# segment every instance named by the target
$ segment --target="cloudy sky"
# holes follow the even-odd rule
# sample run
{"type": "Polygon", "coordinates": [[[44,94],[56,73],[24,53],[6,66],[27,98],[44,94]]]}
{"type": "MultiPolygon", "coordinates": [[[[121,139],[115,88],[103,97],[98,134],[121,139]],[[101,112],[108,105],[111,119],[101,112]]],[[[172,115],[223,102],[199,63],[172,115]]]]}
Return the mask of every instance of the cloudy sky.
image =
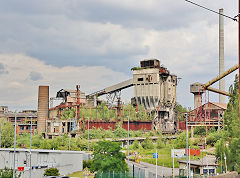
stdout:
{"type": "MultiPolygon", "coordinates": [[[[37,95],[38,85],[50,85],[51,96],[54,96],[56,92],[62,88],[75,88],[75,84],[80,84],[82,90],[88,93],[95,91],[132,77],[131,68],[139,65],[140,60],[148,58],[157,58],[173,73],[181,78],[177,90],[177,101],[187,107],[193,107],[193,96],[189,92],[189,85],[194,82],[205,82],[218,75],[218,15],[212,13],[181,0],[50,0],[39,0],[35,1],[29,0],[9,0],[0,2],[0,105],[8,105],[10,110],[21,109],[37,109],[37,95]]],[[[229,19],[225,19],[225,65],[226,69],[237,63],[237,23],[229,19]]],[[[226,14],[233,17],[237,14],[237,0],[193,0],[216,11],[223,7],[226,14]]],[[[133,93],[132,88],[122,92],[125,103],[133,93]]],[[[230,75],[226,80],[226,90],[234,79],[234,75],[230,75]]],[[[212,101],[217,101],[218,97],[214,94],[210,94],[212,101]]]]}

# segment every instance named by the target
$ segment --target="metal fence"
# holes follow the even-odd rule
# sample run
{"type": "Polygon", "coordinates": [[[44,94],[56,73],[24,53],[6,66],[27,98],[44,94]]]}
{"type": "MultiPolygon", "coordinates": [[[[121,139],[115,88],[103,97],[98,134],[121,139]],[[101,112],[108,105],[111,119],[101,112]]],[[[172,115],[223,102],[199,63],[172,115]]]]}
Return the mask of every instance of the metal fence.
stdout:
{"type": "Polygon", "coordinates": [[[130,172],[125,172],[127,171],[123,172],[116,172],[112,171],[114,172],[99,172],[96,174],[96,178],[131,178],[130,172]]]}
{"type": "Polygon", "coordinates": [[[145,178],[145,169],[138,166],[134,164],[129,164],[129,170],[130,168],[129,172],[132,178],[145,178]]]}
{"type": "Polygon", "coordinates": [[[133,164],[129,164],[129,172],[113,172],[115,171],[109,172],[98,172],[96,175],[97,178],[143,178],[147,177],[145,175],[145,169],[133,164]]]}

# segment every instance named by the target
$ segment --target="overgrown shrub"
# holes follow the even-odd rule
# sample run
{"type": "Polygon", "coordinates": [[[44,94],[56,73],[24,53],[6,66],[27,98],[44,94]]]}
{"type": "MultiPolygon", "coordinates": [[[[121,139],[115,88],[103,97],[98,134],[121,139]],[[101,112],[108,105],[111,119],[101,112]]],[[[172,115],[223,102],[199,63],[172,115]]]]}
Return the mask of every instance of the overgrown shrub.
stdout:
{"type": "Polygon", "coordinates": [[[113,131],[115,139],[116,138],[123,138],[128,136],[128,134],[126,130],[120,127],[117,128],[113,131]]]}
{"type": "Polygon", "coordinates": [[[88,159],[90,160],[83,160],[83,169],[88,168],[90,169],[92,165],[93,161],[93,159],[88,159]]]}
{"type": "Polygon", "coordinates": [[[148,139],[150,138],[148,137],[141,143],[143,144],[141,144],[144,149],[153,149],[154,147],[153,142],[152,144],[152,140],[148,139]]]}
{"type": "Polygon", "coordinates": [[[219,131],[211,133],[207,136],[207,137],[206,141],[208,145],[214,146],[217,141],[221,139],[219,138],[223,138],[223,132],[219,131]]]}
{"type": "MultiPolygon", "coordinates": [[[[177,149],[185,148],[186,146],[186,132],[182,132],[174,141],[174,148],[177,149]]],[[[188,143],[190,147],[191,144],[190,139],[188,137],[188,143]]]]}
{"type": "Polygon", "coordinates": [[[204,127],[195,127],[194,130],[194,134],[197,135],[201,136],[206,135],[206,128],[204,127]]]}
{"type": "MultiPolygon", "coordinates": [[[[3,178],[12,178],[13,176],[13,169],[10,169],[6,167],[4,169],[0,169],[0,177],[3,178]]],[[[21,177],[21,173],[19,174],[16,173],[16,170],[15,172],[15,178],[20,178],[21,177]]]]}
{"type": "Polygon", "coordinates": [[[163,148],[165,145],[162,140],[163,139],[159,138],[156,143],[156,148],[159,149],[163,148]]]}
{"type": "Polygon", "coordinates": [[[139,143],[136,139],[131,146],[132,149],[135,150],[139,149],[139,143]]]}
{"type": "Polygon", "coordinates": [[[48,168],[50,169],[45,169],[44,174],[44,176],[59,176],[60,174],[58,169],[56,168],[48,168]]]}

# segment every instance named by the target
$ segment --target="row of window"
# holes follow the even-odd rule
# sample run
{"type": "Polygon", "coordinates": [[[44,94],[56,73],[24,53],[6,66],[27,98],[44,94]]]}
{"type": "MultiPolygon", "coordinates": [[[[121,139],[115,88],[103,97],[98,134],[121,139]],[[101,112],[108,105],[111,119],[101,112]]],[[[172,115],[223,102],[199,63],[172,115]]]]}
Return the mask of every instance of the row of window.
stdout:
{"type": "MultiPolygon", "coordinates": [[[[31,130],[31,126],[20,126],[20,130],[31,130]]],[[[32,128],[35,129],[38,127],[36,126],[34,127],[32,128]]]]}

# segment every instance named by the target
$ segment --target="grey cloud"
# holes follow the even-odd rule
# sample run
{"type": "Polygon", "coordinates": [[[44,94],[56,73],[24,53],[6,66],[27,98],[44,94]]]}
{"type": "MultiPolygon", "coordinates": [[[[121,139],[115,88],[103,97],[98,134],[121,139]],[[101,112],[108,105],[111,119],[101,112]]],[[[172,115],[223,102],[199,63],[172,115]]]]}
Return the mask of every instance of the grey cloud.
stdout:
{"type": "MultiPolygon", "coordinates": [[[[212,47],[215,43],[209,43],[210,36],[201,36],[201,34],[208,33],[206,26],[212,26],[218,24],[218,16],[195,6],[187,3],[183,0],[151,0],[150,2],[157,2],[155,7],[147,8],[143,7],[142,3],[148,1],[139,1],[131,6],[127,4],[134,2],[131,0],[122,2],[118,5],[111,0],[67,0],[48,0],[36,1],[26,0],[18,1],[11,0],[0,2],[0,52],[5,53],[22,53],[39,59],[48,64],[56,66],[64,66],[68,65],[77,66],[94,66],[99,65],[108,67],[115,71],[121,71],[131,76],[131,67],[139,65],[139,61],[144,58],[155,57],[160,59],[165,58],[162,62],[174,73],[178,74],[182,71],[183,78],[187,81],[191,79],[186,70],[182,69],[183,62],[204,68],[204,63],[197,63],[193,61],[200,61],[204,58],[203,62],[210,59],[217,59],[217,40],[216,43],[216,50],[212,47]],[[147,41],[143,35],[150,31],[157,33],[168,32],[175,31],[172,33],[163,34],[147,41]],[[122,35],[112,27],[108,29],[104,28],[111,23],[124,29],[122,35]],[[184,45],[184,43],[191,34],[198,41],[189,42],[184,45]],[[178,31],[182,30],[186,32],[186,37],[181,38],[182,33],[176,34],[175,30],[178,31]],[[87,28],[86,23],[94,23],[101,26],[91,26],[87,28]],[[200,25],[192,29],[193,24],[203,24],[200,22],[204,20],[203,27],[200,25]],[[143,41],[152,46],[144,46],[143,41]],[[139,28],[144,30],[138,33],[139,28]],[[152,50],[153,46],[157,49],[152,50]],[[154,40],[158,42],[154,44],[154,40]]],[[[193,0],[196,2],[215,10],[223,7],[227,15],[233,16],[237,14],[237,2],[229,2],[222,0],[193,0]]],[[[200,75],[195,75],[194,81],[202,80],[207,81],[209,77],[204,77],[200,73],[204,70],[200,69],[191,72],[191,76],[197,73],[200,75]]],[[[44,77],[38,72],[32,72],[28,75],[33,81],[40,80],[44,77]]],[[[226,50],[226,59],[233,61],[236,55],[226,50]]],[[[189,87],[189,83],[182,81],[183,85],[179,88],[182,93],[186,93],[185,86],[189,87]]],[[[0,74],[9,72],[0,63],[0,74]]],[[[186,99],[180,95],[179,99],[186,103],[186,99]]],[[[235,23],[226,19],[224,23],[235,23]]],[[[205,75],[209,75],[209,70],[205,70],[205,75]]]]}
{"type": "Polygon", "coordinates": [[[0,74],[8,74],[8,71],[7,71],[2,63],[0,63],[0,74]]]}
{"type": "Polygon", "coordinates": [[[38,72],[32,71],[29,75],[31,80],[36,81],[44,79],[43,78],[43,76],[38,72]]]}

